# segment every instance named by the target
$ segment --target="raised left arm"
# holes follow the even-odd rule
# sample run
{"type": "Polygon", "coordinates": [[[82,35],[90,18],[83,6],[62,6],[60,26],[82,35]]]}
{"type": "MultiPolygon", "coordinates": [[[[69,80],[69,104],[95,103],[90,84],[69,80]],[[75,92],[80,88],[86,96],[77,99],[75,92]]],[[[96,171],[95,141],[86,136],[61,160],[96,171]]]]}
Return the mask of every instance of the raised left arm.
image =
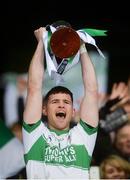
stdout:
{"type": "Polygon", "coordinates": [[[80,58],[82,70],[82,75],[84,87],[84,96],[80,106],[80,118],[84,121],[89,125],[93,127],[97,127],[99,119],[98,99],[98,88],[96,75],[95,71],[94,66],[90,58],[86,49],[85,44],[82,44],[80,50],[81,57],[80,58]]]}

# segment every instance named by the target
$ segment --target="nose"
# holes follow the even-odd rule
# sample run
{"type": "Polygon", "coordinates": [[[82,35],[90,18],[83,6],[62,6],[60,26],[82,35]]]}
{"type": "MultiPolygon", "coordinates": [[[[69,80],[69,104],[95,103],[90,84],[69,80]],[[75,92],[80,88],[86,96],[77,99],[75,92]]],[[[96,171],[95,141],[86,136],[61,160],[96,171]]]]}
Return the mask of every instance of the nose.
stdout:
{"type": "Polygon", "coordinates": [[[62,101],[60,101],[58,105],[60,108],[64,107],[64,102],[62,101]]]}

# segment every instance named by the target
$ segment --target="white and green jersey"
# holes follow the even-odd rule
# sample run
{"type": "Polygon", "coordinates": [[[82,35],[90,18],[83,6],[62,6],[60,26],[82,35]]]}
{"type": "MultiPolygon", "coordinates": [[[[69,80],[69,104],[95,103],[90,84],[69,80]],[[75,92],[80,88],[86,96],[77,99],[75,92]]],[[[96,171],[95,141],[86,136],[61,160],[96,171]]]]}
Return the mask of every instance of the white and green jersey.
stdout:
{"type": "Polygon", "coordinates": [[[93,128],[81,120],[76,126],[71,129],[67,131],[56,131],[48,129],[40,119],[36,124],[32,125],[27,125],[24,121],[23,126],[23,140],[25,151],[25,158],[27,174],[27,178],[34,178],[39,179],[37,178],[48,179],[73,179],[71,178],[80,179],[89,179],[89,171],[92,154],[94,147],[96,139],[97,133],[97,128],[93,128]]]}

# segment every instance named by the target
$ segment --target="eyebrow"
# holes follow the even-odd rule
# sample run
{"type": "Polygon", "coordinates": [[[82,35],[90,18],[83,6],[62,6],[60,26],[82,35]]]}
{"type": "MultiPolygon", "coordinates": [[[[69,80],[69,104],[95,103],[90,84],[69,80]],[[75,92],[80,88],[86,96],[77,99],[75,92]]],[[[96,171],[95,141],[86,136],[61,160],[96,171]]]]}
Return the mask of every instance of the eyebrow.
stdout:
{"type": "MultiPolygon", "coordinates": [[[[52,101],[60,101],[61,99],[56,98],[52,99],[54,98],[48,100],[51,102],[52,101]]],[[[70,100],[68,99],[62,99],[62,101],[67,102],[73,103],[72,102],[70,98],[70,100]]]]}

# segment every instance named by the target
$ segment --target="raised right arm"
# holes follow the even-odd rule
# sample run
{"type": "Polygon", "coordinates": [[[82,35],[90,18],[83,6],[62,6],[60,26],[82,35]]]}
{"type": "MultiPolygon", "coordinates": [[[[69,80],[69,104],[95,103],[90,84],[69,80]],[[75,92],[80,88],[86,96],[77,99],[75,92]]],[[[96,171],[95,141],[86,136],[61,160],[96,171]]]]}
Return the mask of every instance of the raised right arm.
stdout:
{"type": "Polygon", "coordinates": [[[25,108],[23,117],[25,122],[28,124],[33,124],[35,123],[41,118],[42,114],[42,90],[44,71],[44,49],[43,38],[43,34],[46,30],[42,27],[34,31],[35,36],[38,42],[36,49],[33,56],[29,67],[28,76],[27,92],[27,96],[25,108]]]}

